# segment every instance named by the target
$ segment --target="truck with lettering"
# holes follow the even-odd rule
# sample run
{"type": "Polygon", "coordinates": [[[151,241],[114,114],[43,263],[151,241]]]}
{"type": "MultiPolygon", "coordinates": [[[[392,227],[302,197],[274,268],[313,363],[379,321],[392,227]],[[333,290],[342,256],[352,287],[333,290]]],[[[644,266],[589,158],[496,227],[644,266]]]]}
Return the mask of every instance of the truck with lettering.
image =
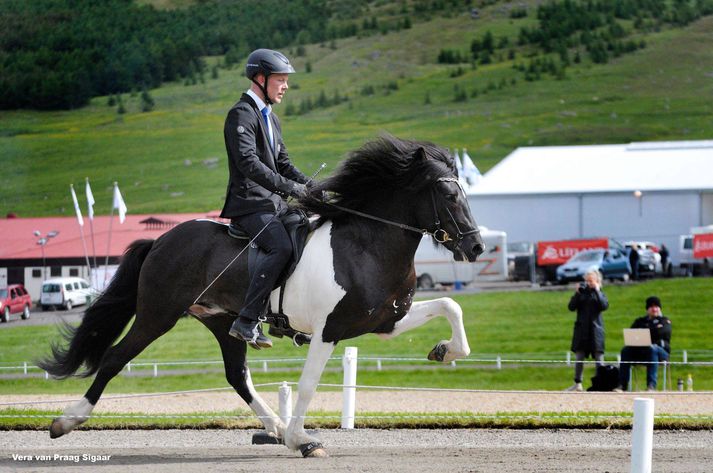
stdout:
{"type": "Polygon", "coordinates": [[[696,276],[709,274],[713,268],[713,225],[691,228],[691,234],[679,236],[680,243],[679,250],[680,259],[679,265],[683,273],[690,276],[696,276]]]}

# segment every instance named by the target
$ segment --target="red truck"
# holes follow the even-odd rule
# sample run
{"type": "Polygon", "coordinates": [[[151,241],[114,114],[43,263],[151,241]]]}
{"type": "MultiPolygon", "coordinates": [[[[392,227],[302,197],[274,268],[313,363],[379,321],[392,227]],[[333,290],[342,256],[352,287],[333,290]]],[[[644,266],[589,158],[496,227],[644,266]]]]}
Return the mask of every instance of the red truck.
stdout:
{"type": "Polygon", "coordinates": [[[0,288],[0,322],[5,323],[9,321],[11,314],[20,314],[23,320],[29,318],[32,305],[31,297],[22,284],[12,284],[5,288],[0,288]]]}

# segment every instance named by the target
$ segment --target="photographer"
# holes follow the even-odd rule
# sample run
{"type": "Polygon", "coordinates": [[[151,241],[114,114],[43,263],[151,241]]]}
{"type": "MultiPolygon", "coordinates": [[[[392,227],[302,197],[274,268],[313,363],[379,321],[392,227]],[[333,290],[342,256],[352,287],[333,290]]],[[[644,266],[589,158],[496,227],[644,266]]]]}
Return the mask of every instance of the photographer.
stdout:
{"type": "Polygon", "coordinates": [[[584,277],[584,282],[578,288],[570,300],[568,305],[569,311],[577,311],[577,318],[574,327],[571,349],[575,354],[576,358],[575,364],[574,383],[567,391],[583,391],[582,380],[584,365],[583,361],[588,356],[593,356],[599,366],[603,364],[605,341],[605,334],[602,314],[608,307],[608,301],[605,295],[601,290],[601,275],[598,271],[594,270],[586,273],[584,277]]]}

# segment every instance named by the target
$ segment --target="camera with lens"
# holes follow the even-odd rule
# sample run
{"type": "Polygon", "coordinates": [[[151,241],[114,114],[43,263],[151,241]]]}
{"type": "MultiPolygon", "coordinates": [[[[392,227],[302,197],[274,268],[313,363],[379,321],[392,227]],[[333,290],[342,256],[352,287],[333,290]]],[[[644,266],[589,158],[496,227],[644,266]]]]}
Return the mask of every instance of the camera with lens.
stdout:
{"type": "Polygon", "coordinates": [[[588,290],[588,286],[586,282],[583,282],[579,284],[578,291],[582,293],[587,291],[588,290]]]}

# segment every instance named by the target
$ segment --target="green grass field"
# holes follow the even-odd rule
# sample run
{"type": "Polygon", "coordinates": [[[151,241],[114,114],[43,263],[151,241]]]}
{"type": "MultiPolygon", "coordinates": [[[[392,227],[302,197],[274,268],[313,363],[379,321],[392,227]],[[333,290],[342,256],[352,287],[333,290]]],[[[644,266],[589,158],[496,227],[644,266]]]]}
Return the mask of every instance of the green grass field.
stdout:
{"type": "MultiPolygon", "coordinates": [[[[342,355],[344,346],[357,346],[362,358],[373,356],[419,358],[424,362],[382,362],[383,371],[375,370],[375,361],[359,360],[358,384],[366,385],[482,389],[559,390],[571,384],[572,368],[561,364],[510,363],[506,360],[564,360],[569,347],[574,317],[566,308],[571,291],[495,292],[454,296],[463,308],[472,354],[455,368],[425,361],[426,354],[439,340],[449,338],[450,330],[446,320],[439,318],[417,329],[386,342],[371,334],[343,342],[336,348],[334,356],[342,355]],[[504,360],[503,369],[498,370],[493,360],[499,355],[504,360]]],[[[622,346],[621,329],[630,325],[634,318],[644,313],[643,302],[648,295],[656,294],[661,297],[665,311],[673,321],[673,361],[682,361],[683,350],[688,350],[688,361],[710,361],[713,357],[710,330],[713,313],[713,295],[710,278],[651,281],[639,284],[613,285],[604,288],[612,306],[604,316],[607,329],[607,359],[613,362],[622,346]]],[[[135,362],[206,361],[221,360],[219,350],[211,334],[194,319],[185,319],[138,357],[135,362]]],[[[108,385],[107,393],[152,392],[223,387],[227,385],[219,365],[164,367],[159,369],[192,369],[196,372],[152,378],[150,365],[133,369],[147,371],[147,377],[119,376],[108,385]]],[[[9,366],[47,355],[50,342],[56,339],[57,328],[47,326],[7,328],[1,331],[0,366],[9,366]]],[[[90,381],[76,378],[60,381],[38,378],[0,379],[0,394],[83,393],[90,381]]],[[[299,362],[282,363],[270,362],[268,372],[263,372],[261,362],[251,365],[254,383],[295,382],[299,379],[299,362]]],[[[696,390],[713,390],[713,372],[709,366],[674,366],[672,380],[692,374],[696,390]]],[[[251,360],[291,358],[304,358],[307,348],[295,348],[287,341],[278,341],[272,350],[248,353],[251,360]]],[[[342,384],[341,361],[335,360],[329,363],[321,381],[330,384],[342,384]]],[[[585,379],[593,375],[592,366],[585,369],[585,379]]]]}
{"type": "MultiPolygon", "coordinates": [[[[511,20],[496,5],[483,8],[476,22],[468,14],[431,20],[396,33],[338,40],[336,50],[324,45],[308,45],[306,56],[294,59],[298,70],[304,71],[308,60],[314,72],[294,75],[291,92],[277,110],[282,117],[286,142],[295,163],[309,175],[324,161],[330,171],[345,154],[384,131],[406,138],[430,140],[448,147],[466,148],[484,172],[518,146],[622,142],[650,140],[704,139],[713,136],[713,102],[700,98],[712,96],[713,86],[707,65],[713,63],[713,17],[705,17],[683,29],[664,30],[642,36],[648,47],[600,66],[587,62],[568,68],[566,78],[526,82],[512,68],[512,60],[465,70],[464,74],[451,79],[452,66],[435,64],[441,48],[467,49],[471,39],[488,31],[515,40],[520,27],[535,19],[511,20]],[[304,97],[316,98],[322,89],[331,98],[335,90],[350,97],[349,102],[299,116],[285,117],[286,104],[298,105],[304,97]],[[480,93],[464,102],[454,102],[454,86],[480,93]],[[509,83],[501,90],[486,90],[489,83],[498,84],[504,77],[509,83]],[[363,96],[360,92],[366,84],[375,87],[375,95],[363,96]],[[398,90],[383,91],[388,83],[396,83],[398,90]]],[[[209,211],[222,207],[227,170],[222,130],[225,113],[248,85],[238,68],[229,71],[221,69],[219,77],[193,86],[173,82],[151,92],[157,107],[150,113],[139,112],[139,96],[124,96],[127,113],[119,116],[102,96],[83,109],[62,112],[0,111],[0,210],[24,216],[71,215],[72,206],[68,186],[91,178],[99,214],[109,213],[112,181],[119,182],[130,213],[209,211]],[[218,157],[218,166],[206,167],[202,161],[218,157]]],[[[515,62],[528,60],[519,49],[515,62]]],[[[218,58],[207,58],[212,65],[218,58]]]]}

